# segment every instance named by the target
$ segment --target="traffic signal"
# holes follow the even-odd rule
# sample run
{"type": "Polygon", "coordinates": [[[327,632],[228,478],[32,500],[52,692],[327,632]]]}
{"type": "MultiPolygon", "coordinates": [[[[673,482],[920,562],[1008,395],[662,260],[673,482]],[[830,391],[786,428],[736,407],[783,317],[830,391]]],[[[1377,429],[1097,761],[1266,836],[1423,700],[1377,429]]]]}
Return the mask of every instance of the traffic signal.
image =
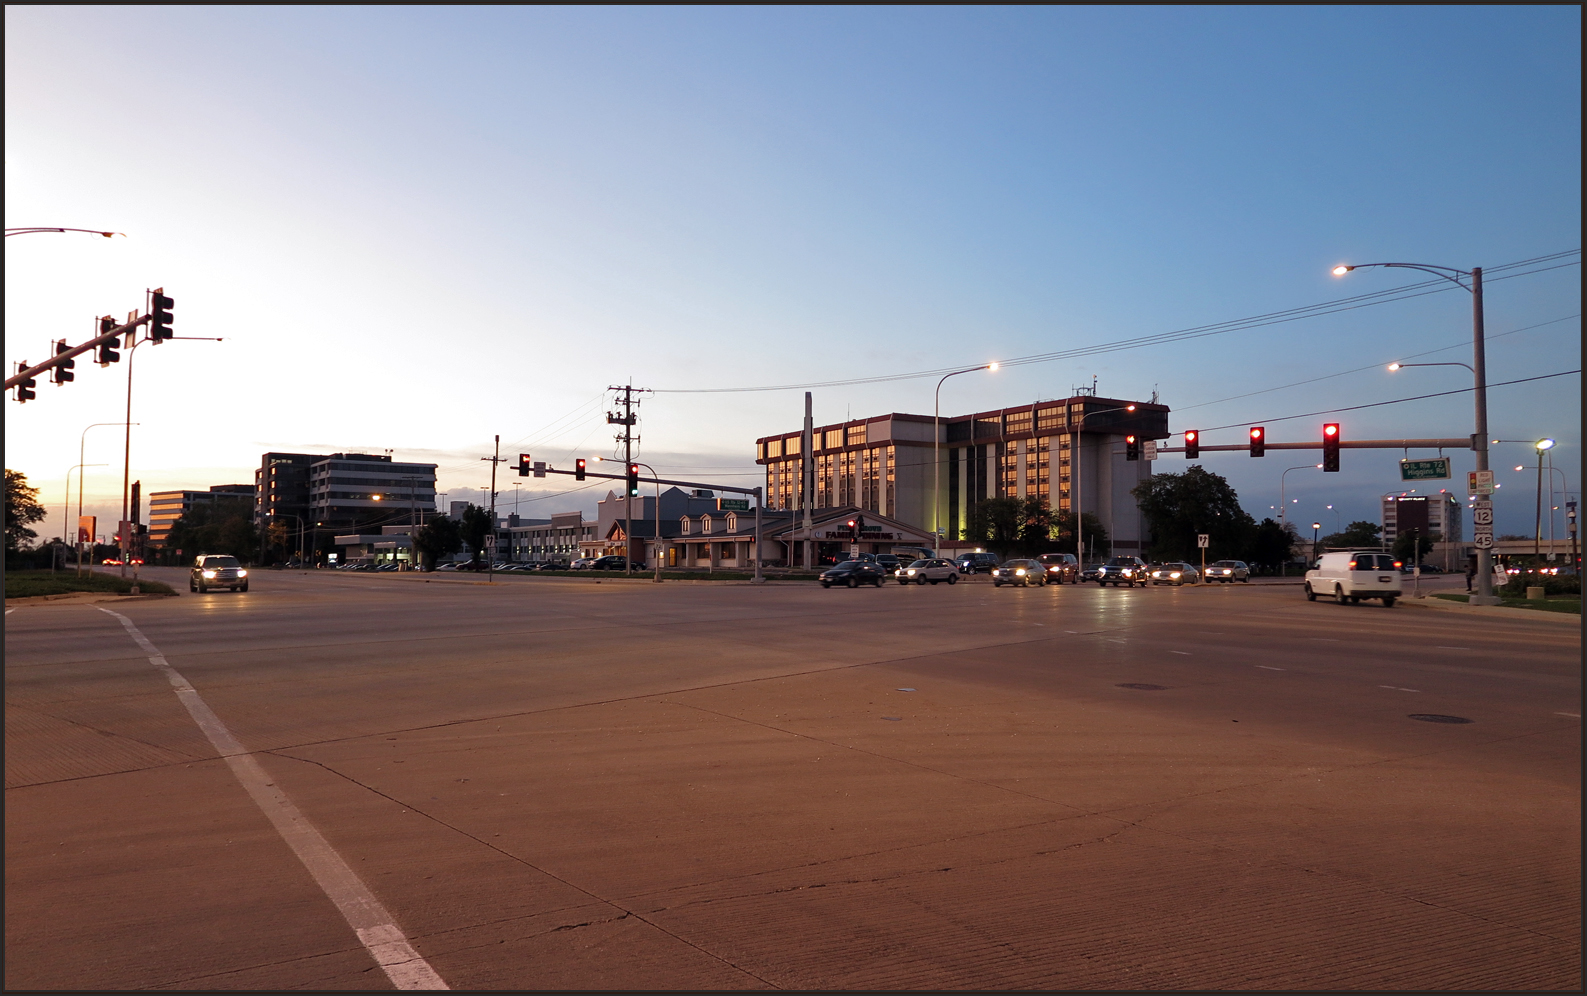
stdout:
{"type": "Polygon", "coordinates": [[[639,465],[635,463],[628,464],[627,481],[627,494],[630,496],[639,496],[639,465]]]}
{"type": "Polygon", "coordinates": [[[525,477],[529,476],[531,468],[531,454],[525,453],[521,453],[519,462],[516,467],[519,477],[525,477]]]}
{"type": "MultiPolygon", "coordinates": [[[[102,343],[98,347],[97,362],[102,366],[119,361],[120,355],[115,347],[118,343],[113,339],[102,343]]],[[[104,336],[114,331],[118,327],[116,321],[110,316],[104,316],[99,319],[99,335],[104,336]]]]}
{"type": "Polygon", "coordinates": [[[585,458],[577,458],[575,468],[575,480],[582,481],[586,479],[587,462],[585,458]]]}
{"type": "Polygon", "coordinates": [[[1131,434],[1126,436],[1126,461],[1138,461],[1141,456],[1141,445],[1140,438],[1135,435],[1131,434]]]}
{"type": "Polygon", "coordinates": [[[171,325],[174,320],[172,313],[175,300],[163,294],[163,287],[152,291],[152,308],[149,338],[157,343],[173,337],[171,325]]]}
{"type": "MultiPolygon", "coordinates": [[[[16,400],[21,403],[32,400],[36,397],[36,379],[29,377],[17,383],[16,400]]],[[[17,365],[18,371],[27,369],[29,365],[27,361],[20,361],[17,365]]]]}
{"type": "Polygon", "coordinates": [[[851,518],[846,522],[851,535],[851,543],[858,542],[859,532],[859,523],[858,518],[851,518]]]}
{"type": "Polygon", "coordinates": [[[1340,428],[1338,423],[1324,423],[1323,428],[1323,472],[1340,472],[1340,428]]]}
{"type": "Polygon", "coordinates": [[[1199,458],[1199,430],[1187,430],[1184,433],[1185,453],[1186,459],[1195,459],[1199,458]]]}
{"type": "MultiPolygon", "coordinates": [[[[75,359],[68,359],[59,360],[57,364],[52,370],[52,381],[57,384],[63,384],[74,380],[75,359]]],[[[70,350],[65,340],[58,340],[55,344],[55,352],[57,356],[70,350]]]]}
{"type": "Polygon", "coordinates": [[[1265,427],[1258,426],[1250,428],[1249,433],[1250,442],[1249,453],[1250,457],[1263,457],[1265,453],[1265,427]]]}

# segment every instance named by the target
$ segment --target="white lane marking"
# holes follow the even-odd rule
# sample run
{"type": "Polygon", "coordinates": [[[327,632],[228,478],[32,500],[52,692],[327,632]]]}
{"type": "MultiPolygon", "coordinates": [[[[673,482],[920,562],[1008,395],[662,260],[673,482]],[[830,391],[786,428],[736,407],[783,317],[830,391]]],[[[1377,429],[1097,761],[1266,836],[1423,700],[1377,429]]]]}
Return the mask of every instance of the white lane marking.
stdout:
{"type": "Polygon", "coordinates": [[[1108,639],[1107,642],[1122,644],[1127,643],[1124,640],[1108,639]]]}
{"type": "Polygon", "coordinates": [[[1467,651],[1469,651],[1473,648],[1450,646],[1435,646],[1435,649],[1445,649],[1467,651]]]}
{"type": "Polygon", "coordinates": [[[1272,667],[1263,665],[1257,665],[1258,668],[1280,671],[1287,670],[1285,669],[1276,667],[1272,667]]]}
{"type": "Polygon", "coordinates": [[[245,750],[188,681],[167,662],[163,654],[140,632],[129,618],[111,610],[95,606],[118,619],[132,638],[149,656],[150,662],[167,677],[185,708],[232,771],[236,778],[347,921],[363,944],[398,990],[445,990],[450,988],[414,949],[389,912],[289,798],[274,783],[251,754],[245,750]]]}
{"type": "Polygon", "coordinates": [[[1396,690],[1406,692],[1419,692],[1419,690],[1394,686],[1384,685],[1380,685],[1379,688],[1391,690],[1396,690]]]}
{"type": "Polygon", "coordinates": [[[15,611],[15,608],[6,608],[5,611],[5,615],[9,616],[8,615],[15,611]]]}
{"type": "Polygon", "coordinates": [[[1310,638],[1314,641],[1319,642],[1341,642],[1337,639],[1327,638],[1310,638]]]}
{"type": "Polygon", "coordinates": [[[1172,650],[1169,652],[1173,653],[1188,656],[1192,655],[1188,652],[1179,651],[1175,650],[1172,650]]]}
{"type": "Polygon", "coordinates": [[[1580,714],[1565,712],[1556,712],[1555,715],[1564,717],[1581,719],[1580,714]]]}

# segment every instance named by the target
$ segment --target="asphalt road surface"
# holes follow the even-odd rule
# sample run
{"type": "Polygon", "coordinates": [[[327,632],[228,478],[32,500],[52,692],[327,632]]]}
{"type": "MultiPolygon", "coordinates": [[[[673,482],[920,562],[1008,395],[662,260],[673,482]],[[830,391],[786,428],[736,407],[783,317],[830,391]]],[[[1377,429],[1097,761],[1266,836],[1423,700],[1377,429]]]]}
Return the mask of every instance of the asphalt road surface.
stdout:
{"type": "Polygon", "coordinates": [[[1296,586],[996,589],[984,584],[828,591],[811,584],[665,583],[642,581],[256,572],[250,593],[187,594],[182,572],[150,570],[185,589],[181,597],[19,607],[6,611],[6,982],[7,988],[1142,988],[1581,988],[1581,647],[1579,626],[1553,618],[1481,617],[1408,605],[1306,603],[1296,586]]]}

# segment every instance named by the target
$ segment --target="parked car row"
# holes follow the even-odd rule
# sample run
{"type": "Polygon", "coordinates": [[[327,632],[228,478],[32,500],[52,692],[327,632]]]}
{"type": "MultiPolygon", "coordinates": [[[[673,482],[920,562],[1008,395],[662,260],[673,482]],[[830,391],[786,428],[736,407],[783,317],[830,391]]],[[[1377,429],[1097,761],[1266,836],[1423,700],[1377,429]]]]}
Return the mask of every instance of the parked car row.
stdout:
{"type": "Polygon", "coordinates": [[[822,587],[880,584],[889,576],[903,585],[916,584],[956,583],[962,575],[980,572],[986,563],[994,588],[1006,585],[1026,587],[1094,581],[1103,586],[1109,584],[1135,586],[1244,582],[1249,582],[1250,572],[1244,561],[1224,560],[1207,567],[1204,579],[1200,569],[1187,562],[1171,562],[1149,565],[1137,557],[1116,557],[1104,564],[1083,568],[1072,554],[1045,554],[1035,558],[1016,558],[998,562],[993,554],[971,554],[953,560],[942,558],[924,558],[893,568],[880,556],[861,554],[858,558],[842,560],[819,576],[822,587]]]}

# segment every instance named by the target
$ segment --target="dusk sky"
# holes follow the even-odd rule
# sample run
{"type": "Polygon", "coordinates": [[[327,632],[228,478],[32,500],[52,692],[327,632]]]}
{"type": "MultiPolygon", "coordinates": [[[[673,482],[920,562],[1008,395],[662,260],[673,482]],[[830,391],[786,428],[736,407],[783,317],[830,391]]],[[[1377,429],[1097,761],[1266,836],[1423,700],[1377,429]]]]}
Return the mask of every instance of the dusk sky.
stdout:
{"type": "MultiPolygon", "coordinates": [[[[160,284],[177,300],[177,335],[225,337],[137,349],[131,472],[148,491],[249,482],[264,450],[382,452],[440,464],[440,491],[479,502],[492,443],[566,467],[576,455],[612,455],[609,385],[643,386],[641,457],[666,476],[754,486],[754,438],[799,427],[803,390],[720,392],[941,370],[1157,335],[1422,283],[1425,273],[1377,269],[1331,276],[1335,264],[1393,261],[1491,268],[1580,249],[1580,7],[986,8],[6,7],[6,223],[124,231],[126,238],[34,234],[6,240],[6,361],[39,360],[55,338],[88,339],[96,315],[123,316],[160,284]]],[[[1470,393],[1286,421],[1282,417],[1470,387],[1460,366],[1386,371],[1390,361],[1471,363],[1471,298],[1454,286],[1424,296],[1210,336],[955,377],[942,392],[945,415],[1064,397],[1096,376],[1100,394],[1169,404],[1171,429],[1207,428],[1204,443],[1243,442],[1247,424],[1267,424],[1272,441],[1315,439],[1322,421],[1341,421],[1346,439],[1467,436],[1473,429],[1470,393]]],[[[1580,370],[1580,254],[1490,274],[1486,298],[1491,383],[1580,370]]],[[[128,362],[103,370],[84,359],[65,388],[41,380],[35,403],[6,402],[6,466],[27,473],[52,511],[39,535],[58,536],[66,475],[87,425],[122,421],[128,362]]],[[[1491,438],[1558,441],[1553,463],[1581,488],[1580,374],[1491,389],[1491,438]]],[[[1291,472],[1296,521],[1378,519],[1377,495],[1400,487],[1396,451],[1344,451],[1344,473],[1291,472]]],[[[935,376],[815,389],[817,423],[897,411],[930,414],[935,376]]],[[[1277,504],[1280,472],[1314,459],[1213,453],[1201,464],[1228,477],[1258,520],[1277,504]]],[[[1497,446],[1499,533],[1531,533],[1536,469],[1530,444],[1497,446]]],[[[94,428],[86,443],[89,510],[114,523],[122,484],[119,429],[94,428]]],[[[522,488],[522,515],[592,507],[602,489],[522,488]]],[[[1474,455],[1456,451],[1453,488],[1461,492],[1474,455]]]]}

